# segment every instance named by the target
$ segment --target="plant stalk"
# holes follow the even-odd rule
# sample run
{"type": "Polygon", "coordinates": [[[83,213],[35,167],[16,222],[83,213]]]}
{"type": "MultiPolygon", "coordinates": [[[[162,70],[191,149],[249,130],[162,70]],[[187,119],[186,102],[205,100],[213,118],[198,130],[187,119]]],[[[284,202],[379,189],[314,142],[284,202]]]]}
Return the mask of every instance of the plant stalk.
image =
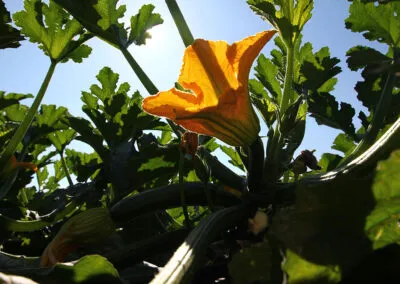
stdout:
{"type": "Polygon", "coordinates": [[[385,119],[389,109],[392,96],[392,92],[396,77],[394,73],[390,73],[387,78],[378,103],[375,110],[373,119],[366,132],[364,136],[360,142],[354,150],[340,165],[346,165],[365,151],[371,146],[372,146],[384,124],[385,119]]]}
{"type": "Polygon", "coordinates": [[[292,90],[294,70],[294,46],[291,44],[286,44],[287,49],[286,68],[283,93],[280,104],[280,117],[278,123],[276,124],[274,133],[270,144],[270,149],[267,149],[267,159],[265,165],[266,176],[268,182],[275,182],[279,177],[279,169],[278,171],[279,164],[279,160],[283,137],[280,131],[280,123],[284,115],[290,104],[293,100],[293,90],[292,90]]]}
{"type": "MultiPolygon", "coordinates": [[[[147,75],[133,57],[129,51],[125,48],[120,47],[120,49],[124,56],[135,73],[145,88],[150,95],[154,95],[158,93],[159,91],[157,88],[147,75]]],[[[175,124],[171,120],[167,119],[167,121],[171,128],[177,136],[179,139],[181,135],[180,127],[175,124]]]]}
{"type": "Polygon", "coordinates": [[[184,168],[184,154],[180,149],[179,168],[179,175],[180,195],[180,199],[183,212],[185,219],[185,226],[189,229],[191,225],[190,224],[190,220],[187,208],[186,201],[184,186],[184,179],[183,181],[184,172],[183,174],[184,168]]]}
{"type": "Polygon", "coordinates": [[[133,57],[129,51],[125,48],[120,47],[120,49],[123,54],[125,58],[128,62],[132,69],[135,73],[147,91],[150,95],[154,95],[159,92],[155,85],[153,83],[147,75],[133,57]]]}
{"type": "Polygon", "coordinates": [[[59,155],[60,155],[63,169],[69,184],[69,186],[73,186],[74,184],[71,177],[69,172],[68,169],[63,153],[64,152],[60,152],[59,155]]]}
{"type": "Polygon", "coordinates": [[[294,47],[290,45],[287,45],[287,49],[286,68],[284,86],[283,93],[280,104],[280,112],[281,120],[282,118],[293,99],[293,90],[292,90],[294,71],[294,47]]]}
{"type": "Polygon", "coordinates": [[[30,108],[29,109],[27,114],[15,133],[7,145],[3,153],[0,158],[0,173],[4,167],[10,159],[13,154],[24,137],[32,122],[35,116],[43,98],[53,74],[57,63],[58,62],[52,61],[50,65],[44,80],[30,108]]]}
{"type": "Polygon", "coordinates": [[[166,3],[173,19],[178,29],[180,35],[186,47],[190,46],[194,41],[194,39],[192,34],[186,22],[176,1],[174,0],[165,0],[166,3]]]}

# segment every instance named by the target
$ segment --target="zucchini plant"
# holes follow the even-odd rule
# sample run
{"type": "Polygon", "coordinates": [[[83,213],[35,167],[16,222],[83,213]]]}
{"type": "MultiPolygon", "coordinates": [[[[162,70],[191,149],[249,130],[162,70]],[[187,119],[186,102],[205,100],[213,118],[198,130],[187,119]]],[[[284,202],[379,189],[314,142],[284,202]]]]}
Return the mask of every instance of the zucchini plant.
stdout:
{"type": "Polygon", "coordinates": [[[144,49],[152,27],[164,23],[152,4],[143,5],[126,23],[123,18],[127,8],[116,0],[24,0],[24,9],[11,16],[2,0],[0,4],[1,24],[0,49],[17,48],[25,38],[36,44],[50,60],[50,68],[31,106],[24,103],[33,95],[0,92],[0,279],[8,283],[15,281],[48,283],[218,283],[385,283],[398,275],[396,268],[400,261],[400,210],[398,205],[400,157],[400,3],[396,1],[352,0],[345,28],[386,46],[385,54],[369,46],[356,45],[346,53],[348,69],[361,72],[361,81],[355,83],[356,96],[368,112],[360,111],[357,119],[355,107],[345,102],[339,102],[332,93],[341,71],[340,60],[330,54],[329,46],[314,50],[311,42],[303,42],[303,30],[312,16],[314,0],[247,0],[248,8],[274,27],[233,43],[196,39],[175,0],[165,1],[185,48],[180,75],[168,91],[160,91],[128,49],[133,44],[144,49]],[[106,66],[99,71],[96,83],[81,92],[83,117],[72,115],[66,107],[40,104],[58,64],[71,60],[80,63],[91,54],[91,48],[85,43],[96,37],[119,51],[148,93],[144,95],[125,82],[119,83],[119,74],[106,66]],[[311,116],[317,123],[340,131],[331,148],[342,153],[324,153],[317,159],[313,149],[301,149],[307,122],[311,116]],[[260,53],[266,44],[275,46],[269,54],[260,53]],[[85,153],[76,146],[83,144],[89,149],[85,153]],[[254,61],[254,78],[248,78],[254,61]],[[228,166],[222,158],[223,154],[229,157],[228,166]]]}

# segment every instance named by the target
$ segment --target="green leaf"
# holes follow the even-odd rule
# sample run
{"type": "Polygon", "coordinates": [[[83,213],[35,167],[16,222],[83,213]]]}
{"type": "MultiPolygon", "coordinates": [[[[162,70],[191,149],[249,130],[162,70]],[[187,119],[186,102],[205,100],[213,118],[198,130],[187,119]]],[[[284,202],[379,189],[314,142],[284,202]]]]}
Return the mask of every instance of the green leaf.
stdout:
{"type": "Polygon", "coordinates": [[[161,17],[158,13],[153,13],[154,6],[150,4],[146,5],[143,5],[140,9],[137,15],[131,17],[131,31],[129,37],[129,42],[134,44],[139,45],[145,44],[146,39],[151,37],[147,30],[148,30],[155,26],[163,23],[163,19],[161,17]]]}
{"type": "Polygon", "coordinates": [[[27,106],[19,104],[15,104],[10,106],[5,109],[6,119],[10,121],[17,122],[22,122],[25,117],[27,113],[29,108],[27,106]]]}
{"type": "Polygon", "coordinates": [[[264,121],[268,127],[272,126],[276,119],[276,115],[278,108],[277,103],[275,103],[273,99],[270,98],[268,94],[265,90],[261,82],[254,79],[249,79],[249,89],[251,93],[251,101],[256,107],[260,113],[264,121]]]}
{"type": "Polygon", "coordinates": [[[166,144],[172,140],[172,132],[170,131],[162,131],[161,136],[158,140],[160,144],[166,145],[164,144],[166,144]]]}
{"type": "Polygon", "coordinates": [[[366,220],[365,229],[366,233],[372,244],[374,250],[378,249],[390,244],[400,242],[400,228],[399,224],[400,216],[400,204],[399,200],[400,194],[400,179],[399,175],[400,165],[400,150],[394,151],[388,159],[379,163],[377,167],[377,171],[372,188],[373,195],[376,202],[375,208],[368,216],[366,220]]]}
{"type": "Polygon", "coordinates": [[[75,130],[71,129],[66,129],[64,130],[56,131],[52,133],[51,133],[47,136],[48,138],[59,153],[62,153],[66,146],[74,139],[76,134],[75,130]]]}
{"type": "Polygon", "coordinates": [[[229,163],[230,163],[234,166],[242,170],[243,171],[245,171],[245,168],[240,157],[240,156],[234,148],[227,146],[222,146],[221,144],[220,148],[224,153],[230,157],[229,163]]]}
{"type": "Polygon", "coordinates": [[[257,64],[254,68],[256,72],[255,74],[264,87],[268,90],[269,94],[271,94],[271,98],[275,103],[279,103],[281,99],[282,94],[281,87],[278,80],[276,79],[276,75],[278,71],[278,66],[274,65],[271,60],[266,58],[262,53],[257,60],[257,64]]]}
{"type": "Polygon", "coordinates": [[[318,164],[321,168],[321,171],[325,172],[330,171],[336,168],[341,160],[344,158],[338,155],[328,153],[324,153],[321,157],[321,158],[318,164]]]}
{"type": "Polygon", "coordinates": [[[119,74],[115,73],[108,67],[102,68],[97,76],[100,85],[94,84],[90,87],[90,92],[82,92],[81,100],[85,103],[82,108],[92,121],[106,141],[108,146],[112,147],[131,138],[137,139],[143,129],[155,129],[164,130],[160,128],[166,124],[159,119],[144,112],[141,107],[143,101],[140,95],[137,91],[132,95],[128,95],[130,87],[128,83],[123,83],[118,87],[119,74]]]}
{"type": "Polygon", "coordinates": [[[382,71],[390,65],[393,59],[372,48],[364,46],[355,46],[347,51],[346,56],[348,56],[347,63],[349,68],[354,71],[358,70],[367,66],[369,67],[368,73],[378,73],[382,71]]]}
{"type": "Polygon", "coordinates": [[[159,156],[159,157],[152,158],[150,159],[146,162],[142,163],[138,170],[138,172],[145,171],[152,171],[156,169],[163,168],[174,167],[175,165],[176,164],[168,161],[165,161],[163,156],[159,156]]]}
{"type": "Polygon", "coordinates": [[[39,187],[39,190],[42,190],[42,186],[49,176],[49,171],[48,173],[47,167],[42,167],[37,173],[37,179],[39,187]]]}
{"type": "Polygon", "coordinates": [[[341,61],[335,57],[331,58],[330,56],[329,47],[324,47],[317,51],[311,59],[310,55],[303,63],[300,69],[301,75],[305,77],[302,81],[302,86],[309,90],[323,92],[328,92],[332,91],[337,79],[334,77],[341,72],[341,68],[337,64],[341,61]]]}
{"type": "Polygon", "coordinates": [[[69,263],[60,263],[54,266],[50,273],[44,278],[42,283],[115,283],[121,284],[122,282],[119,277],[118,271],[114,267],[105,257],[98,255],[87,255],[78,260],[77,262],[72,265],[69,263]]]}
{"type": "Polygon", "coordinates": [[[339,151],[343,152],[345,156],[346,156],[352,152],[355,149],[356,145],[351,137],[345,134],[340,133],[335,139],[331,148],[339,151]]]}
{"type": "Polygon", "coordinates": [[[24,0],[24,6],[25,10],[20,11],[12,15],[17,26],[21,27],[21,32],[29,37],[30,41],[38,43],[40,48],[52,59],[57,62],[66,62],[69,58],[77,62],[81,62],[83,57],[87,57],[89,55],[91,48],[87,46],[82,47],[83,42],[89,39],[89,35],[85,34],[83,29],[77,20],[71,19],[67,12],[53,1],[50,1],[48,5],[40,0],[24,0]],[[80,37],[76,40],[73,38],[80,37]]]}
{"type": "Polygon", "coordinates": [[[340,267],[336,265],[328,265],[326,266],[313,263],[302,258],[290,250],[286,250],[286,260],[283,265],[283,270],[288,274],[289,280],[288,284],[314,283],[339,283],[341,279],[340,267]]]}
{"type": "Polygon", "coordinates": [[[29,94],[24,94],[10,93],[6,94],[4,91],[0,91],[0,110],[4,109],[12,105],[19,104],[21,100],[29,98],[33,98],[33,95],[29,94]]]}
{"type": "Polygon", "coordinates": [[[123,30],[123,24],[119,23],[119,19],[123,17],[127,7],[124,5],[116,7],[118,0],[83,1],[55,0],[55,1],[62,6],[78,20],[84,27],[97,36],[112,44],[117,45],[124,42],[126,39],[126,31],[123,30]]]}
{"type": "Polygon", "coordinates": [[[98,131],[91,126],[90,122],[82,118],[72,117],[68,117],[68,121],[70,126],[80,135],[76,139],[86,143],[92,147],[103,159],[108,156],[108,152],[107,148],[103,144],[103,138],[98,131]]]}
{"type": "Polygon", "coordinates": [[[251,247],[242,249],[233,255],[232,259],[228,265],[229,273],[231,277],[233,283],[269,283],[271,277],[270,273],[272,266],[272,252],[270,246],[267,241],[255,247],[251,247]]]}
{"type": "Polygon", "coordinates": [[[20,41],[25,39],[22,35],[21,37],[20,31],[16,29],[10,24],[11,20],[10,14],[8,10],[7,10],[3,1],[1,1],[0,4],[0,20],[1,18],[0,27],[0,32],[1,30],[0,39],[0,49],[11,48],[16,48],[20,46],[19,40],[20,41]]]}
{"type": "Polygon", "coordinates": [[[286,1],[276,0],[248,0],[247,2],[252,10],[257,14],[271,23],[279,32],[284,42],[289,45],[293,46],[299,37],[304,26],[311,17],[311,12],[313,8],[313,0],[296,0],[298,1],[290,0],[286,1]]]}
{"type": "Polygon", "coordinates": [[[340,109],[338,103],[332,95],[328,93],[313,93],[309,98],[309,112],[311,116],[315,118],[318,124],[323,124],[334,128],[343,130],[347,134],[353,136],[355,132],[355,129],[352,120],[353,116],[355,115],[355,111],[351,105],[347,103],[341,102],[340,105],[340,109]]]}
{"type": "Polygon", "coordinates": [[[350,7],[350,16],[345,20],[346,27],[354,32],[361,32],[365,38],[372,41],[376,40],[382,43],[385,43],[392,47],[400,48],[400,3],[391,2],[383,5],[376,5],[373,3],[362,3],[358,0],[354,0],[350,7]]]}
{"type": "MultiPolygon", "coordinates": [[[[386,135],[351,165],[341,167],[321,176],[313,176],[304,178],[297,184],[296,193],[296,204],[292,210],[282,210],[274,216],[274,222],[270,230],[284,243],[285,247],[293,252],[306,261],[327,268],[334,267],[342,277],[349,275],[356,267],[364,263],[363,259],[370,255],[373,251],[386,245],[399,243],[400,229],[398,225],[400,208],[398,204],[398,196],[400,188],[400,184],[397,173],[400,165],[400,153],[397,149],[387,161],[376,162],[388,155],[388,151],[399,148],[399,133],[397,128],[393,127],[386,135]]],[[[320,272],[308,276],[307,283],[313,283],[318,279],[320,272]]],[[[300,262],[297,267],[293,267],[293,272],[302,271],[300,262]]]]}
{"type": "Polygon", "coordinates": [[[38,113],[35,117],[35,119],[24,138],[24,143],[27,144],[31,143],[35,141],[38,142],[39,139],[48,139],[48,134],[57,130],[65,129],[68,127],[64,120],[69,114],[67,108],[63,107],[57,107],[54,105],[41,105],[40,109],[38,113]]]}
{"type": "Polygon", "coordinates": [[[66,160],[68,167],[77,177],[77,182],[86,182],[89,178],[94,179],[96,175],[98,170],[101,168],[102,164],[101,158],[99,156],[96,152],[92,153],[83,153],[70,149],[66,149],[66,160]]]}
{"type": "MultiPolygon", "coordinates": [[[[367,71],[371,70],[368,65],[362,73],[364,80],[357,82],[355,89],[358,93],[357,97],[362,103],[370,112],[372,114],[370,120],[372,120],[375,110],[377,106],[383,89],[386,82],[383,78],[388,77],[383,73],[372,73],[367,71]]],[[[393,123],[398,117],[400,109],[400,89],[395,87],[394,87],[392,91],[392,95],[390,99],[390,104],[386,114],[384,125],[393,123]]]]}
{"type": "Polygon", "coordinates": [[[213,139],[210,139],[207,143],[202,146],[209,151],[211,153],[220,147],[221,146],[217,143],[215,138],[211,138],[213,139]]]}

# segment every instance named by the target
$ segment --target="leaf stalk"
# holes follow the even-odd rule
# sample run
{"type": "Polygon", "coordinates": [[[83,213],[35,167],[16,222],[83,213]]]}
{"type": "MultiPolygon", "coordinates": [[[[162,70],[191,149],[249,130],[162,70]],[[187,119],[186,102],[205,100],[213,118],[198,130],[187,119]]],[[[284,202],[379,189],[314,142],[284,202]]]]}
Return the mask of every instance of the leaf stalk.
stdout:
{"type": "Polygon", "coordinates": [[[7,145],[3,153],[0,158],[0,169],[3,169],[10,159],[12,155],[16,150],[20,142],[21,142],[30,126],[35,116],[50,82],[51,79],[54,73],[57,62],[53,61],[52,60],[44,80],[30,108],[29,109],[27,114],[15,133],[7,145]]]}

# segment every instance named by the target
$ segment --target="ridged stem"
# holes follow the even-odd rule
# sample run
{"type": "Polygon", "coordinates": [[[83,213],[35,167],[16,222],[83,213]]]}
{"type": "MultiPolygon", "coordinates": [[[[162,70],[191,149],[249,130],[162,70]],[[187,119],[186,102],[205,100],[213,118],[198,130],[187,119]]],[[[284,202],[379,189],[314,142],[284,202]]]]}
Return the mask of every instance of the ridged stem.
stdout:
{"type": "Polygon", "coordinates": [[[178,29],[180,35],[186,47],[190,46],[194,41],[194,39],[192,34],[184,18],[176,1],[174,0],[165,0],[166,3],[173,19],[178,29]]]}
{"type": "Polygon", "coordinates": [[[341,164],[342,165],[348,164],[348,163],[356,158],[370,147],[375,141],[380,131],[384,125],[384,122],[389,109],[392,96],[392,92],[396,77],[392,72],[387,77],[384,88],[382,92],[374,113],[373,119],[366,132],[364,136],[360,142],[354,150],[341,164]]]}

